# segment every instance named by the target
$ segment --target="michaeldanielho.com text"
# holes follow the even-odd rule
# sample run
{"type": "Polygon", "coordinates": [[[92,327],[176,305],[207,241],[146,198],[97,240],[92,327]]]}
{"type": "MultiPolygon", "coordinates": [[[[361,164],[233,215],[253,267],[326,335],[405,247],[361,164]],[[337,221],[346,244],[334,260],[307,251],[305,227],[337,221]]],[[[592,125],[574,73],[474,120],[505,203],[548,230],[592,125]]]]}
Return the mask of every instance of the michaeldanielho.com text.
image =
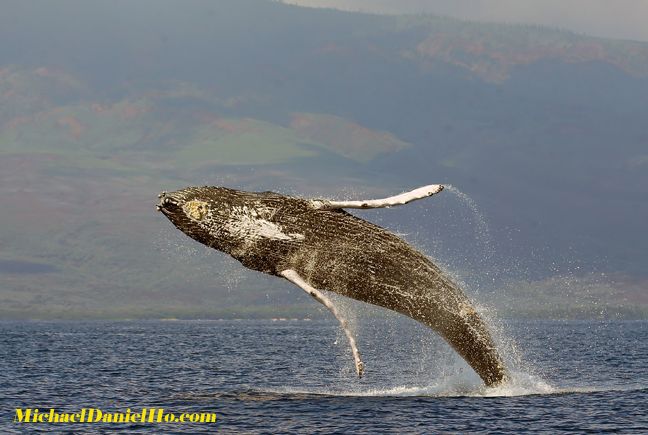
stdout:
{"type": "Polygon", "coordinates": [[[107,412],[97,408],[81,408],[77,413],[67,412],[58,412],[53,408],[46,410],[40,410],[36,408],[16,408],[14,423],[215,423],[217,419],[216,414],[208,412],[190,413],[178,413],[168,412],[161,408],[144,408],[138,412],[134,412],[129,408],[124,412],[107,412]]]}

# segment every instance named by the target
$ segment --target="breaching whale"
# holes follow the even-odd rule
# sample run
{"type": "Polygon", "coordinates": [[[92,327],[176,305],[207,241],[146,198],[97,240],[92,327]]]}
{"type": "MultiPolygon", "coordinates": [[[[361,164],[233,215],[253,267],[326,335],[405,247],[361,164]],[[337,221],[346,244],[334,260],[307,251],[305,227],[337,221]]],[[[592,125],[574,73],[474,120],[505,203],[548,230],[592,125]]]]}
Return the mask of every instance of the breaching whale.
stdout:
{"type": "Polygon", "coordinates": [[[341,323],[351,346],[358,375],[362,376],[364,367],[353,336],[334,304],[321,290],[327,290],[361,301],[389,309],[410,317],[428,326],[440,334],[478,374],[488,387],[503,383],[509,376],[486,325],[462,290],[426,256],[389,231],[345,211],[349,208],[368,209],[401,205],[433,195],[443,190],[443,185],[429,185],[388,198],[362,201],[333,201],[322,199],[304,199],[271,192],[249,192],[220,187],[191,187],[173,192],[161,192],[157,207],[179,230],[199,242],[230,255],[250,269],[284,278],[300,287],[328,308],[341,323]]]}

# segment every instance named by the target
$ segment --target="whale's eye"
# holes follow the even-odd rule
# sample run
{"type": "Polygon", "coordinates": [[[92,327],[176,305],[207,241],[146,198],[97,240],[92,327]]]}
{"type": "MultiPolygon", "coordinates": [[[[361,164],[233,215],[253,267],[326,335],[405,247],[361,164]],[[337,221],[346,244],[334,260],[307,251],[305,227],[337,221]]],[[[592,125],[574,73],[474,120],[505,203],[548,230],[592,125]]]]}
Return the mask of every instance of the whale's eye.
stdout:
{"type": "Polygon", "coordinates": [[[186,203],[183,207],[186,215],[195,220],[199,221],[203,219],[207,215],[208,209],[208,205],[204,201],[193,200],[186,203]]]}

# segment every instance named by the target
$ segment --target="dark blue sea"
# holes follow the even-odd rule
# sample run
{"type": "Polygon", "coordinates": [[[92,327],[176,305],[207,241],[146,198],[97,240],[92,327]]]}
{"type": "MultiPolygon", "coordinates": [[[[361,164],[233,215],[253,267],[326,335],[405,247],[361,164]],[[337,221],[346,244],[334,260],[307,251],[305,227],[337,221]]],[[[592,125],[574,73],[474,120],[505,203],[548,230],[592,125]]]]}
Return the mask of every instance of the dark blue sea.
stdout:
{"type": "Polygon", "coordinates": [[[0,322],[0,398],[2,413],[0,433],[58,432],[63,433],[215,433],[521,433],[525,432],[556,433],[648,433],[648,321],[503,321],[496,324],[498,342],[514,377],[511,385],[493,389],[484,388],[475,374],[431,331],[410,321],[390,316],[369,320],[357,318],[354,326],[367,371],[363,379],[356,378],[348,345],[334,321],[296,319],[197,321],[0,322]],[[208,424],[13,424],[17,407],[76,412],[81,408],[95,407],[110,412],[156,407],[172,412],[216,412],[217,422],[208,424]]]}

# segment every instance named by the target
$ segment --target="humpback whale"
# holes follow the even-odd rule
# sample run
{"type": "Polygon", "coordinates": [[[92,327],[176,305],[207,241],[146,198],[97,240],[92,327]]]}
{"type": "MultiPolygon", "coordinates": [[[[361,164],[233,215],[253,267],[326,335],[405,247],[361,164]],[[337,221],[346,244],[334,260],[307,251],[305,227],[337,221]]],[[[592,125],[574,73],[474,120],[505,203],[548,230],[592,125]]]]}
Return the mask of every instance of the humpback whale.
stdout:
{"type": "Polygon", "coordinates": [[[342,315],[323,291],[328,291],[395,311],[423,323],[440,334],[475,371],[487,386],[495,386],[509,379],[507,371],[485,323],[461,289],[426,256],[386,229],[351,214],[344,209],[366,209],[397,206],[431,196],[444,190],[442,185],[429,185],[388,198],[354,201],[338,201],[292,197],[272,192],[250,192],[215,186],[191,187],[173,192],[161,192],[157,207],[179,230],[199,242],[230,255],[249,269],[284,278],[301,288],[330,310],[343,327],[351,347],[358,376],[362,376],[364,368],[354,337],[342,315]]]}

